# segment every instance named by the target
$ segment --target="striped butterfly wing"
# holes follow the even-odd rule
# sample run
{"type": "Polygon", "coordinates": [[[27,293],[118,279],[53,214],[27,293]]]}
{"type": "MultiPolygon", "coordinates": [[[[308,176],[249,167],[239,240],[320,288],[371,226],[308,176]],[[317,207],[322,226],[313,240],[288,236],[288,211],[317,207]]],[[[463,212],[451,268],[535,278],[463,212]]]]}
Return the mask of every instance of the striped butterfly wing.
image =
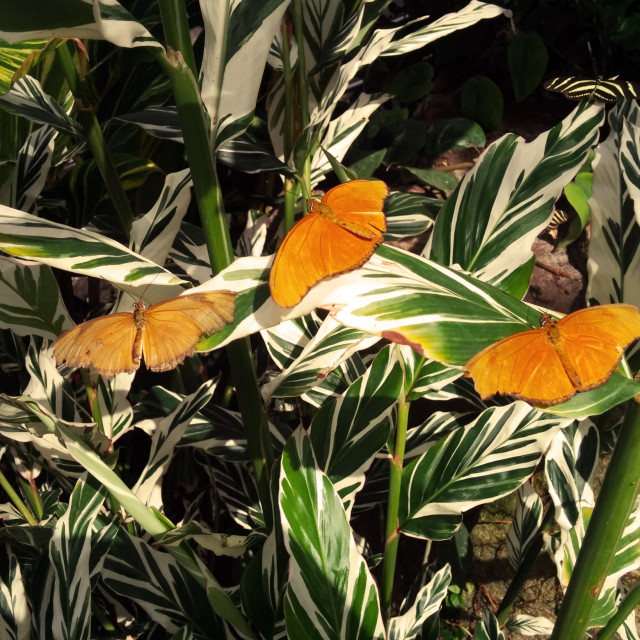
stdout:
{"type": "Polygon", "coordinates": [[[153,371],[164,371],[172,369],[184,361],[185,357],[192,355],[201,337],[213,333],[234,320],[236,294],[230,291],[210,291],[179,296],[153,305],[146,310],[147,321],[142,340],[142,350],[146,366],[153,371]]]}
{"type": "Polygon", "coordinates": [[[544,83],[544,89],[561,93],[567,98],[573,100],[597,100],[605,102],[614,102],[623,98],[634,99],[640,95],[640,85],[633,82],[614,78],[607,80],[600,78],[593,79],[581,77],[566,76],[552,79],[544,83]]]}

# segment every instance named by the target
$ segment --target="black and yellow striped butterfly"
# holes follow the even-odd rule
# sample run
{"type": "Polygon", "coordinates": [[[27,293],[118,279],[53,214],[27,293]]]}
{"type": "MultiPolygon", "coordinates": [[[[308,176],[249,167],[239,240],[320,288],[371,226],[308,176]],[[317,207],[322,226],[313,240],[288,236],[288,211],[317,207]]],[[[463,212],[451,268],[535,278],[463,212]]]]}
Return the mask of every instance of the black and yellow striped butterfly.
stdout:
{"type": "Polygon", "coordinates": [[[606,80],[601,77],[595,79],[571,76],[554,78],[544,83],[544,88],[550,91],[555,91],[561,93],[567,98],[573,100],[596,100],[606,102],[614,102],[623,98],[638,98],[640,94],[640,85],[630,81],[620,80],[616,77],[606,80]]]}

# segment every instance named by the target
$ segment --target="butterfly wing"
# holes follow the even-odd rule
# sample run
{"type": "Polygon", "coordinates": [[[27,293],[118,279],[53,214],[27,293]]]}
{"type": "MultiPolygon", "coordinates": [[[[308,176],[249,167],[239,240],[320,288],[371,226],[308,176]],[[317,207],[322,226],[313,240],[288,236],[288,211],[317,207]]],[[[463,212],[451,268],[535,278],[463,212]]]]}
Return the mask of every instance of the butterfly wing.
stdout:
{"type": "Polygon", "coordinates": [[[576,392],[564,369],[556,351],[547,338],[546,333],[543,329],[532,329],[515,334],[489,346],[468,361],[464,367],[473,379],[477,391],[483,400],[496,394],[511,395],[537,405],[548,406],[568,400],[576,392]]]}
{"type": "Polygon", "coordinates": [[[146,366],[153,371],[165,371],[173,368],[184,361],[185,357],[192,355],[198,342],[202,336],[217,331],[227,324],[233,321],[235,309],[235,293],[230,291],[209,291],[179,296],[153,305],[146,310],[147,322],[143,337],[143,354],[146,366]]]}
{"type": "Polygon", "coordinates": [[[620,361],[626,347],[634,340],[640,336],[640,313],[635,305],[613,304],[583,309],[568,315],[558,321],[556,325],[560,331],[564,350],[580,379],[580,390],[589,390],[604,384],[609,378],[620,361]]]}
{"type": "Polygon", "coordinates": [[[133,372],[139,367],[139,362],[135,362],[133,358],[133,346],[136,333],[136,328],[132,313],[117,313],[85,322],[63,333],[53,344],[53,353],[58,365],[66,364],[66,366],[73,368],[93,366],[96,372],[102,375],[111,376],[121,372],[133,372]]]}
{"type": "Polygon", "coordinates": [[[270,273],[269,283],[272,297],[279,306],[289,308],[299,303],[312,286],[325,279],[360,267],[370,258],[376,248],[383,240],[382,231],[386,230],[386,223],[382,208],[388,189],[382,181],[355,180],[335,187],[326,193],[320,205],[313,205],[312,211],[298,222],[286,236],[275,257],[270,273]],[[319,213],[323,206],[329,209],[319,213]]]}
{"type": "Polygon", "coordinates": [[[381,233],[386,231],[386,220],[382,211],[384,200],[388,194],[388,187],[384,182],[377,180],[373,181],[365,180],[355,180],[335,186],[328,191],[322,199],[322,203],[328,205],[338,219],[348,224],[370,227],[369,232],[379,242],[383,241],[381,233]]]}

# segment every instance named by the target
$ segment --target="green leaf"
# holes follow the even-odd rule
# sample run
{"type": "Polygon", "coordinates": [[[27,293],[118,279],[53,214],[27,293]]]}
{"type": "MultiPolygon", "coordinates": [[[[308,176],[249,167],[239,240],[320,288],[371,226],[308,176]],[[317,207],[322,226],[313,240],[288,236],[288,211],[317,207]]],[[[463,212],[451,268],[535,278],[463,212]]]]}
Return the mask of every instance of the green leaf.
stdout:
{"type": "Polygon", "coordinates": [[[442,191],[448,191],[452,190],[458,185],[458,179],[451,173],[437,169],[426,169],[404,166],[403,168],[408,171],[421,182],[434,187],[442,191]]]}
{"type": "Polygon", "coordinates": [[[414,102],[423,98],[432,90],[434,70],[432,65],[425,61],[420,61],[402,68],[392,78],[385,88],[387,92],[391,94],[401,103],[405,103],[414,102]]]}
{"type": "Polygon", "coordinates": [[[479,123],[485,131],[492,131],[498,128],[502,117],[504,99],[501,91],[495,83],[484,75],[477,75],[466,81],[463,85],[461,93],[461,105],[464,116],[479,123]]]}
{"type": "Polygon", "coordinates": [[[429,135],[429,141],[425,151],[432,157],[436,157],[449,150],[459,148],[467,148],[472,147],[483,148],[486,144],[486,137],[481,127],[475,121],[464,118],[450,118],[434,126],[429,135]]]}
{"type": "Polygon", "coordinates": [[[444,201],[439,199],[428,197],[416,193],[392,192],[386,199],[384,205],[384,211],[387,222],[387,230],[384,235],[386,240],[395,240],[409,236],[419,235],[431,227],[444,201]]]}
{"type": "Polygon", "coordinates": [[[547,50],[544,41],[536,32],[519,32],[512,38],[507,51],[507,59],[516,102],[519,102],[532,93],[541,83],[546,71],[548,60],[547,50]]]}
{"type": "Polygon", "coordinates": [[[301,639],[346,638],[353,640],[381,639],[385,636],[376,586],[364,560],[357,549],[340,499],[328,478],[317,467],[309,440],[303,429],[298,429],[286,444],[282,458],[278,496],[285,544],[290,554],[289,582],[286,591],[284,608],[288,637],[301,639]]]}

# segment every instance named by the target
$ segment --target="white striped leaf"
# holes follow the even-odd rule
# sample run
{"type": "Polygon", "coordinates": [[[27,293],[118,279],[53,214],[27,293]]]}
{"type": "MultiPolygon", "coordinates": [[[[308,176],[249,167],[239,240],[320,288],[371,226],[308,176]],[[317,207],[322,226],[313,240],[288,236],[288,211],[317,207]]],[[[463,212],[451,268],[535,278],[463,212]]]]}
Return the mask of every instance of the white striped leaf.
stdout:
{"type": "Polygon", "coordinates": [[[422,627],[427,618],[438,612],[444,599],[448,594],[448,587],[452,578],[450,565],[447,564],[431,577],[430,581],[419,591],[414,600],[409,607],[406,601],[401,605],[401,615],[391,618],[388,631],[388,640],[422,640],[422,627]]]}
{"type": "Polygon", "coordinates": [[[0,205],[0,248],[6,252],[16,256],[33,260],[78,274],[100,277],[131,291],[148,284],[163,285],[175,285],[171,288],[179,293],[182,289],[175,286],[180,280],[154,263],[143,258],[117,242],[97,233],[56,223],[4,206],[0,205]]]}
{"type": "Polygon", "coordinates": [[[53,611],[52,624],[44,607],[39,613],[39,624],[41,637],[47,637],[51,633],[53,637],[89,640],[91,621],[91,584],[90,580],[91,532],[94,520],[102,506],[106,491],[94,479],[78,480],[72,493],[67,510],[62,518],[57,521],[49,549],[49,554],[54,574],[54,580],[51,604],[53,611]]]}
{"type": "Polygon", "coordinates": [[[271,43],[288,4],[285,0],[272,0],[266,3],[262,0],[244,0],[240,2],[200,2],[205,31],[204,53],[199,77],[202,90],[202,100],[213,123],[218,123],[215,145],[244,131],[251,122],[271,43]]]}
{"type": "Polygon", "coordinates": [[[385,199],[384,211],[387,222],[387,230],[384,235],[386,241],[397,240],[409,236],[419,235],[431,227],[444,201],[413,193],[393,192],[385,199]]]}
{"type": "Polygon", "coordinates": [[[505,624],[505,629],[511,634],[518,634],[526,636],[539,635],[548,635],[552,633],[555,624],[550,620],[541,616],[515,615],[507,620],[505,624]]]}
{"type": "Polygon", "coordinates": [[[392,416],[404,381],[400,364],[395,357],[395,349],[386,346],[378,354],[364,375],[353,383],[340,397],[326,401],[313,418],[309,431],[314,453],[319,467],[329,478],[343,501],[346,512],[350,513],[354,498],[364,483],[364,475],[375,455],[384,447],[392,428],[392,416]]]}
{"type": "Polygon", "coordinates": [[[576,525],[584,508],[593,508],[595,500],[592,485],[599,458],[600,442],[598,431],[589,419],[569,426],[558,433],[551,443],[545,459],[545,471],[550,495],[555,506],[555,520],[562,530],[567,531],[576,525]]]}
{"type": "MultiPolygon", "coordinates": [[[[262,387],[261,392],[265,400],[274,397],[282,398],[299,396],[317,387],[322,387],[327,395],[341,392],[353,378],[349,378],[349,369],[353,368],[360,374],[365,370],[357,351],[370,348],[379,339],[357,330],[341,326],[329,315],[320,325],[315,333],[299,353],[278,376],[262,387]],[[343,366],[346,361],[351,361],[351,367],[343,366]]],[[[270,342],[282,332],[278,326],[262,333],[266,342],[270,342]]]]}
{"type": "Polygon", "coordinates": [[[30,76],[25,76],[16,82],[12,89],[5,94],[0,96],[0,104],[3,109],[18,116],[39,124],[50,125],[54,130],[76,138],[84,137],[81,130],[76,122],[59,103],[44,91],[38,80],[30,76]]]}
{"type": "Polygon", "coordinates": [[[27,40],[57,38],[102,39],[109,41],[118,46],[127,48],[140,46],[161,47],[159,43],[153,39],[150,33],[140,24],[115,0],[59,0],[59,2],[38,6],[38,11],[30,11],[29,20],[24,19],[24,6],[16,4],[4,11],[0,34],[0,38],[10,43],[27,40]]]}
{"type": "Polygon", "coordinates": [[[505,636],[500,629],[500,626],[494,614],[485,609],[482,613],[482,617],[475,629],[475,640],[506,640],[505,636]]]}
{"type": "MultiPolygon", "coordinates": [[[[17,558],[12,549],[12,545],[4,543],[0,556],[0,637],[7,640],[29,640],[31,636],[31,613],[23,582],[22,572],[17,558]]],[[[3,519],[7,526],[7,521],[3,519]]]]}
{"type": "Polygon", "coordinates": [[[146,541],[132,536],[121,527],[105,559],[101,579],[109,589],[126,601],[133,601],[146,612],[153,621],[168,632],[173,633],[185,628],[197,638],[225,637],[220,619],[211,608],[205,588],[169,554],[156,549],[146,541]]]}
{"type": "Polygon", "coordinates": [[[39,335],[48,339],[53,339],[59,335],[64,327],[70,325],[71,321],[67,314],[60,297],[56,281],[50,268],[33,262],[0,257],[0,328],[9,329],[19,336],[32,335],[39,335]]]}
{"type": "Polygon", "coordinates": [[[316,465],[309,437],[299,428],[286,445],[282,457],[278,498],[285,544],[291,556],[289,576],[284,605],[286,624],[289,637],[313,639],[342,638],[352,640],[381,639],[385,637],[376,586],[364,560],[358,551],[341,501],[330,481],[316,465]]]}
{"type": "Polygon", "coordinates": [[[180,229],[180,225],[190,203],[192,183],[189,168],[184,170],[166,175],[164,186],[154,206],[145,214],[137,218],[132,225],[130,237],[130,248],[134,251],[157,264],[164,264],[176,236],[180,229]]]}
{"type": "Polygon", "coordinates": [[[162,495],[162,479],[168,467],[175,452],[175,447],[186,431],[193,416],[210,401],[215,390],[217,380],[209,380],[201,385],[193,394],[184,397],[176,409],[166,417],[154,421],[148,420],[145,425],[136,425],[151,434],[151,448],[147,462],[132,490],[138,498],[146,504],[152,506],[161,511],[163,506],[162,495]]]}
{"type": "Polygon", "coordinates": [[[471,0],[467,6],[457,12],[447,14],[427,25],[397,40],[383,55],[387,56],[404,54],[415,50],[451,33],[471,26],[484,19],[489,19],[503,15],[508,19],[513,14],[508,10],[493,4],[484,3],[476,0],[471,0]]]}
{"type": "Polygon", "coordinates": [[[12,172],[7,179],[0,187],[0,202],[24,211],[35,213],[36,207],[35,203],[48,177],[48,173],[51,166],[53,150],[53,140],[56,132],[49,126],[42,126],[29,135],[19,152],[12,172]]]}
{"type": "Polygon", "coordinates": [[[591,213],[591,234],[589,246],[587,299],[592,303],[626,302],[640,306],[640,292],[636,286],[640,273],[640,223],[637,217],[640,209],[640,199],[635,187],[640,169],[637,160],[637,151],[630,148],[637,136],[637,128],[640,124],[640,109],[635,101],[624,100],[618,103],[611,111],[608,118],[610,132],[607,138],[597,146],[593,164],[593,187],[588,203],[591,213]]]}
{"type": "Polygon", "coordinates": [[[452,536],[460,524],[463,512],[473,507],[509,494],[516,489],[532,474],[554,435],[567,421],[532,409],[525,403],[518,401],[505,407],[486,410],[472,423],[449,434],[403,470],[399,522],[399,530],[411,536],[430,539],[445,539],[452,536]]]}
{"type": "Polygon", "coordinates": [[[517,503],[515,515],[507,534],[507,555],[509,562],[514,570],[519,568],[532,542],[540,532],[540,527],[542,520],[542,512],[543,508],[541,499],[529,483],[523,483],[516,492],[517,503]]]}
{"type": "Polygon", "coordinates": [[[525,293],[521,281],[522,273],[530,273],[533,240],[547,225],[553,213],[553,204],[584,163],[591,147],[596,141],[603,118],[603,107],[581,103],[565,120],[528,143],[512,134],[507,134],[487,148],[442,208],[424,253],[440,264],[460,266],[483,280],[497,284],[519,296],[525,293]]]}

